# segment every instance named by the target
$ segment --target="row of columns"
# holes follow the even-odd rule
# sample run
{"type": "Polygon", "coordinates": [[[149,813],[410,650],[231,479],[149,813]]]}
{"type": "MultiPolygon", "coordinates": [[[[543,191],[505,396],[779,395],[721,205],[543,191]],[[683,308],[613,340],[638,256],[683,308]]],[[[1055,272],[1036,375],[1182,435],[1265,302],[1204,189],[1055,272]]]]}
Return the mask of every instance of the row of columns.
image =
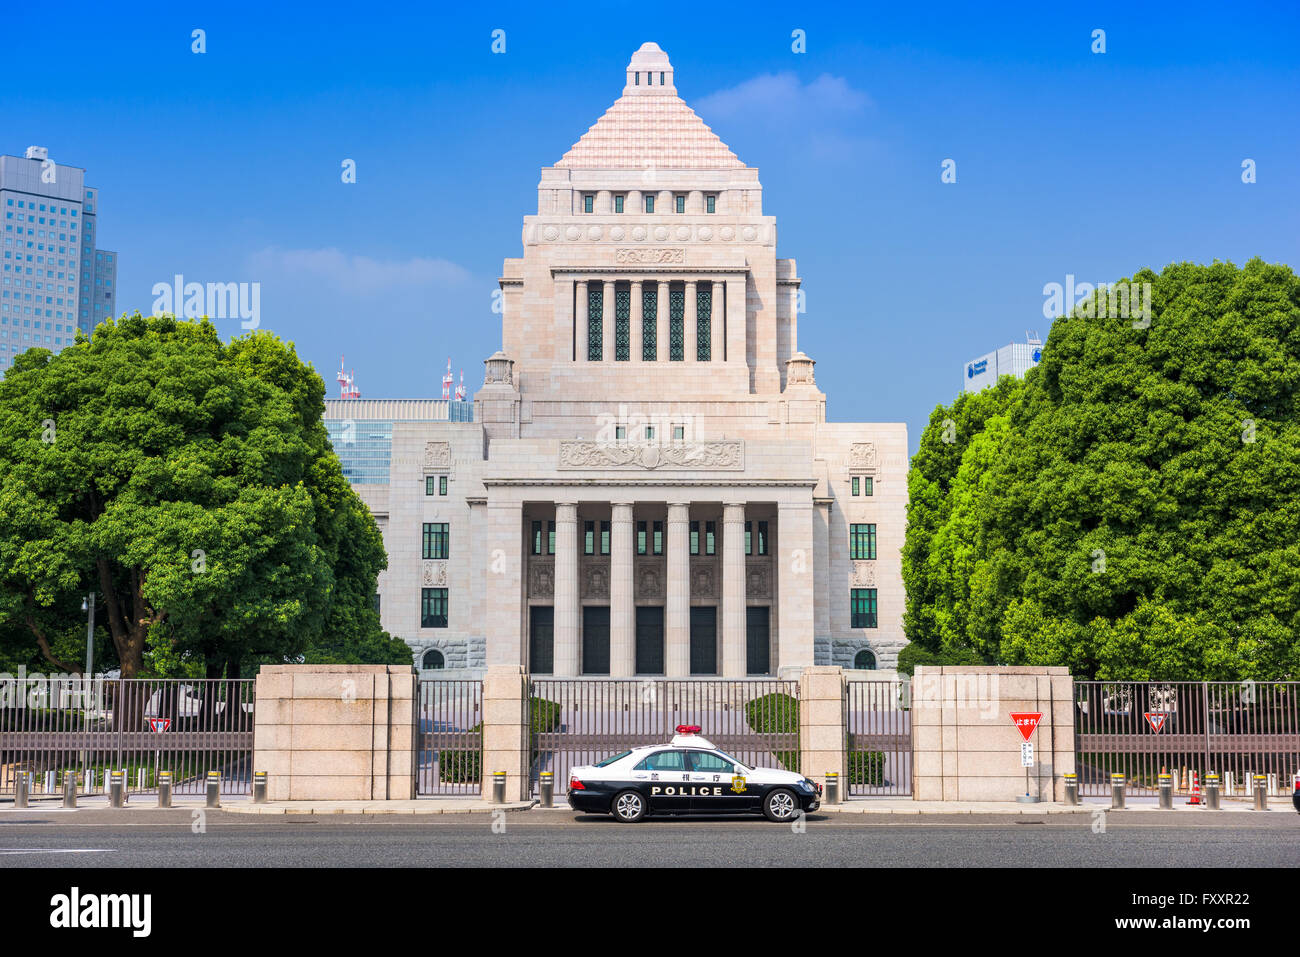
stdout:
{"type": "MultiPolygon", "coordinates": [[[[554,674],[575,675],[580,673],[580,609],[578,579],[580,536],[576,502],[557,503],[554,587],[554,674]]],[[[610,601],[610,676],[624,677],[635,675],[635,615],[633,569],[633,504],[613,502],[611,512],[610,601]]],[[[689,504],[669,503],[666,530],[667,567],[665,621],[665,669],[667,677],[684,677],[690,674],[689,504]]],[[[723,563],[720,638],[722,646],[722,674],[725,678],[746,676],[746,617],[744,535],[745,505],[724,503],[722,536],[723,563]]]]}
{"type": "MultiPolygon", "coordinates": [[[[710,361],[723,361],[726,354],[723,302],[726,282],[689,279],[684,281],[685,292],[683,361],[696,363],[698,354],[697,327],[700,318],[697,295],[701,284],[711,286],[710,311],[710,361]]],[[[643,293],[646,281],[657,284],[656,301],[656,362],[668,361],[670,353],[669,304],[670,281],[631,279],[630,283],[630,335],[629,362],[643,362],[643,293]]],[[[576,280],[577,319],[575,330],[579,339],[575,352],[579,363],[590,361],[588,349],[589,287],[592,282],[602,283],[602,361],[615,361],[615,280],[576,280]]]]}

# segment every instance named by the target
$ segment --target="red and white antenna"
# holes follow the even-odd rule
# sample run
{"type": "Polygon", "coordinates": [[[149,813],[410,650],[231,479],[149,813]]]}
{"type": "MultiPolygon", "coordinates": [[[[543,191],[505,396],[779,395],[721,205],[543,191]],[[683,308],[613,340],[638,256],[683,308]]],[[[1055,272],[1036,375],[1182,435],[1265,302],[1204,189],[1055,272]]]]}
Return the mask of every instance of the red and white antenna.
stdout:
{"type": "Polygon", "coordinates": [[[463,378],[464,374],[462,369],[460,372],[460,380],[455,391],[455,397],[457,401],[465,401],[466,395],[466,390],[463,378]]]}
{"type": "Polygon", "coordinates": [[[442,380],[442,399],[447,400],[451,398],[451,392],[454,379],[451,367],[451,359],[449,356],[447,364],[447,370],[442,380]]]}
{"type": "Polygon", "coordinates": [[[361,393],[359,389],[355,384],[355,375],[354,371],[344,371],[344,361],[345,357],[341,356],[341,367],[336,379],[340,384],[340,398],[347,399],[357,399],[361,397],[361,393]]]}

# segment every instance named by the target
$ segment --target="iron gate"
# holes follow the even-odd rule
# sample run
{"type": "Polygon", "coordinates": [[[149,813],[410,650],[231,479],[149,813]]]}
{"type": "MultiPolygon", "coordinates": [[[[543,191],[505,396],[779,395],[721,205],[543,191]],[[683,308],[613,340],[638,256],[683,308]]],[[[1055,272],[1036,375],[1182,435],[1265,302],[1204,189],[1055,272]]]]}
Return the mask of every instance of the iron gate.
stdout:
{"type": "Polygon", "coordinates": [[[1110,795],[1109,774],[1125,773],[1129,794],[1150,795],[1157,792],[1157,776],[1163,769],[1172,774],[1176,792],[1187,792],[1193,770],[1197,773],[1202,789],[1206,772],[1218,772],[1224,796],[1250,794],[1252,774],[1270,775],[1270,789],[1290,788],[1290,775],[1300,771],[1300,682],[1143,682],[1075,681],[1077,771],[1081,795],[1110,795]]]}
{"type": "Polygon", "coordinates": [[[845,708],[844,725],[846,732],[847,795],[908,796],[912,793],[912,743],[909,680],[888,680],[851,681],[845,684],[845,708]]]}
{"type": "Polygon", "coordinates": [[[632,747],[669,742],[677,725],[699,725],[701,735],[745,765],[799,770],[798,682],[766,679],[574,679],[535,679],[530,682],[528,710],[532,786],[536,790],[541,771],[553,772],[556,794],[566,793],[571,767],[590,764],[632,747]]]}
{"type": "Polygon", "coordinates": [[[221,773],[222,794],[251,794],[251,770],[254,730],[254,679],[116,679],[32,676],[0,681],[0,793],[13,793],[20,772],[31,773],[31,793],[36,796],[61,791],[64,776],[74,774],[82,793],[105,793],[109,771],[123,770],[128,793],[156,793],[158,771],[171,771],[174,794],[204,794],[208,771],[221,773]]]}
{"type": "Polygon", "coordinates": [[[423,679],[418,682],[418,752],[416,768],[416,795],[457,794],[478,795],[481,789],[482,775],[482,696],[483,684],[482,680],[423,679]]]}

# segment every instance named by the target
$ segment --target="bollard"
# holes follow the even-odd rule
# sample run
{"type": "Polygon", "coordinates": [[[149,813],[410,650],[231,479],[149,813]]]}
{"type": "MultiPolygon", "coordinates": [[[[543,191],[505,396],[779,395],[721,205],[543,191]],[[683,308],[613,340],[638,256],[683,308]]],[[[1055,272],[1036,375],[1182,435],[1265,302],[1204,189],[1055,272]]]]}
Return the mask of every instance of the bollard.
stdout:
{"type": "Polygon", "coordinates": [[[75,772],[69,770],[64,772],[63,793],[63,808],[77,808],[77,785],[75,772]]]}
{"type": "Polygon", "coordinates": [[[1275,773],[1269,773],[1267,776],[1267,793],[1271,796],[1275,796],[1279,793],[1278,788],[1278,775],[1275,773]]]}
{"type": "Polygon", "coordinates": [[[147,770],[144,768],[139,768],[137,772],[137,791],[144,792],[148,790],[147,783],[147,770]]]}
{"type": "Polygon", "coordinates": [[[1066,773],[1063,775],[1064,783],[1064,787],[1065,803],[1070,806],[1079,806],[1078,781],[1076,773],[1066,773]]]}
{"type": "Polygon", "coordinates": [[[109,775],[109,791],[110,807],[115,808],[121,808],[124,803],[123,799],[125,790],[124,779],[124,772],[119,770],[112,770],[109,775]]]}
{"type": "Polygon", "coordinates": [[[94,769],[86,769],[84,773],[84,790],[88,795],[95,792],[96,776],[94,769]]]}
{"type": "Polygon", "coordinates": [[[505,797],[507,774],[503,771],[498,771],[493,773],[493,802],[499,804],[505,803],[505,797]]]}
{"type": "Polygon", "coordinates": [[[254,773],[253,792],[253,804],[263,804],[267,802],[267,773],[263,771],[259,771],[254,773]]]}
{"type": "Polygon", "coordinates": [[[1111,778],[1112,800],[1112,809],[1125,809],[1125,775],[1122,773],[1112,773],[1111,778]]]}
{"type": "Polygon", "coordinates": [[[14,809],[24,809],[28,807],[28,797],[30,785],[30,773],[26,771],[18,771],[16,777],[15,786],[14,809]]]}
{"type": "Polygon", "coordinates": [[[540,773],[540,782],[541,806],[544,808],[550,808],[554,806],[553,796],[554,792],[554,785],[553,772],[545,771],[540,773]]]}
{"type": "Polygon", "coordinates": [[[1163,773],[1158,776],[1159,802],[1159,808],[1169,810],[1173,809],[1172,798],[1172,778],[1170,774],[1163,773]]]}
{"type": "Polygon", "coordinates": [[[840,803],[839,777],[838,772],[827,772],[825,778],[825,803],[829,805],[835,805],[840,803]]]}
{"type": "Polygon", "coordinates": [[[1259,774],[1254,775],[1254,810],[1267,810],[1267,779],[1265,775],[1259,774]]]}
{"type": "Polygon", "coordinates": [[[171,799],[172,783],[172,775],[170,771],[159,771],[157,776],[158,782],[158,808],[170,808],[172,805],[171,799]]]}
{"type": "Polygon", "coordinates": [[[1224,795],[1232,796],[1234,792],[1234,782],[1233,773],[1229,771],[1224,773],[1222,779],[1222,790],[1224,795]]]}
{"type": "Polygon", "coordinates": [[[53,795],[56,791],[56,787],[57,775],[55,771],[51,770],[46,772],[45,777],[44,792],[53,795]]]}
{"type": "Polygon", "coordinates": [[[211,809],[220,808],[220,798],[221,776],[219,771],[209,771],[206,780],[206,807],[211,809]]]}
{"type": "Polygon", "coordinates": [[[1205,783],[1205,808],[1213,810],[1220,810],[1220,776],[1216,773],[1211,772],[1206,774],[1205,783]]]}

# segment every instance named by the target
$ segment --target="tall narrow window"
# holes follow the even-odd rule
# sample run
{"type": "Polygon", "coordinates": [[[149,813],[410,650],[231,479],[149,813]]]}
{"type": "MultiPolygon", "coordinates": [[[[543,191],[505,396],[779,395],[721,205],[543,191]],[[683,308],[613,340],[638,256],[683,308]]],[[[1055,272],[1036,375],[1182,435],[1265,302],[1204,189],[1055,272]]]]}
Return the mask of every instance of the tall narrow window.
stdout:
{"type": "Polygon", "coordinates": [[[768,521],[757,521],[758,537],[756,545],[756,555],[768,555],[768,521]]]}
{"type": "Polygon", "coordinates": [[[600,524],[600,555],[610,555],[610,522],[603,520],[600,524]]]}
{"type": "Polygon", "coordinates": [[[858,628],[877,628],[877,589],[870,589],[851,589],[851,627],[858,628]]]}
{"type": "Polygon", "coordinates": [[[614,212],[620,214],[624,212],[624,204],[625,198],[621,195],[614,196],[614,212]]]}
{"type": "Polygon", "coordinates": [[[588,361],[600,361],[602,357],[603,323],[602,319],[603,303],[603,289],[599,283],[591,283],[588,289],[588,361]]]}
{"type": "Polygon", "coordinates": [[[664,533],[662,521],[654,521],[652,524],[652,550],[654,555],[662,555],[664,544],[664,533]]]}
{"type": "Polygon", "coordinates": [[[532,554],[537,555],[543,554],[542,524],[541,521],[532,521],[532,554]]]}
{"type": "Polygon", "coordinates": [[[860,478],[856,476],[851,478],[851,496],[860,496],[860,478]]]}
{"type": "Polygon", "coordinates": [[[647,529],[648,523],[644,521],[640,521],[636,523],[636,555],[647,555],[647,529]]]}
{"type": "Polygon", "coordinates": [[[675,196],[676,213],[680,214],[685,213],[685,208],[686,196],[679,194],[675,196]]]}
{"type": "Polygon", "coordinates": [[[449,558],[448,523],[423,523],[423,537],[422,558],[427,559],[443,560],[449,558]]]}
{"type": "Polygon", "coordinates": [[[865,496],[873,496],[873,490],[874,478],[871,476],[862,476],[862,494],[865,496]]]}
{"type": "Polygon", "coordinates": [[[685,295],[684,290],[674,290],[669,292],[669,361],[684,361],[684,329],[685,295]]]}
{"type": "Polygon", "coordinates": [[[655,211],[655,195],[647,195],[645,198],[645,212],[652,215],[655,211]]]}
{"type": "Polygon", "coordinates": [[[620,290],[615,292],[615,361],[628,361],[630,357],[630,328],[631,294],[630,290],[620,290]]]}
{"type": "Polygon", "coordinates": [[[594,209],[594,196],[590,195],[585,195],[583,198],[583,209],[584,213],[592,213],[594,209]]]}
{"type": "Polygon", "coordinates": [[[442,475],[438,477],[439,479],[438,487],[439,489],[438,494],[445,497],[448,493],[448,478],[446,475],[442,475]]]}
{"type": "Polygon", "coordinates": [[[555,555],[555,521],[547,521],[547,533],[548,537],[547,546],[547,555],[555,555]]]}
{"type": "Polygon", "coordinates": [[[657,289],[647,283],[650,288],[643,288],[642,297],[642,309],[643,313],[642,324],[642,341],[643,351],[642,360],[652,362],[656,360],[657,346],[656,334],[657,324],[657,289]]]}
{"type": "Polygon", "coordinates": [[[436,484],[437,476],[426,476],[426,482],[425,495],[436,495],[436,484]]]}
{"type": "Polygon", "coordinates": [[[583,551],[584,555],[593,555],[595,552],[595,521],[584,521],[584,546],[583,551]]]}
{"type": "Polygon", "coordinates": [[[428,628],[448,628],[448,590],[444,588],[423,588],[421,594],[421,627],[428,628]]]}
{"type": "Polygon", "coordinates": [[[712,214],[716,212],[716,197],[711,195],[706,197],[706,213],[712,214]]]}
{"type": "Polygon", "coordinates": [[[689,524],[689,551],[691,555],[700,555],[700,521],[691,521],[689,524]]]}
{"type": "Polygon", "coordinates": [[[705,553],[713,556],[716,552],[716,523],[708,520],[705,524],[705,553]]]}
{"type": "Polygon", "coordinates": [[[876,556],[876,524],[850,524],[850,543],[851,559],[858,560],[874,560],[876,556]]]}
{"type": "Polygon", "coordinates": [[[712,293],[710,287],[702,286],[697,289],[697,301],[696,305],[697,313],[697,361],[709,361],[711,356],[711,319],[712,293]]]}

